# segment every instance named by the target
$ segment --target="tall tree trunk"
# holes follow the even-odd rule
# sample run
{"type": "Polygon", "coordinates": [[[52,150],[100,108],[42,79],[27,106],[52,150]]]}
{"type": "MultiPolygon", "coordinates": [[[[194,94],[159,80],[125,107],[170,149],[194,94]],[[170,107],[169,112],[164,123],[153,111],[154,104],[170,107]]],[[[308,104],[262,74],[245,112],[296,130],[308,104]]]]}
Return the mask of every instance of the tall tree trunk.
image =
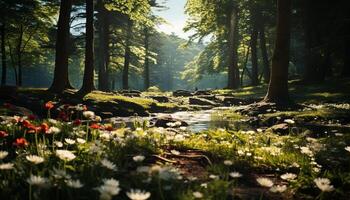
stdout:
{"type": "Polygon", "coordinates": [[[238,32],[237,30],[238,26],[238,19],[237,12],[236,8],[232,8],[232,10],[230,14],[230,18],[228,28],[229,26],[228,41],[228,83],[227,88],[232,89],[237,88],[239,83],[239,76],[237,73],[238,66],[237,65],[237,58],[238,60],[237,51],[237,44],[236,44],[238,32]]]}
{"type": "Polygon", "coordinates": [[[262,57],[263,65],[263,70],[264,82],[267,83],[269,82],[270,78],[270,69],[269,65],[268,54],[266,46],[265,29],[264,25],[261,25],[260,28],[259,33],[259,37],[261,53],[262,57]]]}
{"type": "Polygon", "coordinates": [[[69,48],[70,26],[70,17],[72,6],[72,0],[61,0],[60,10],[57,28],[56,44],[55,48],[56,52],[55,57],[55,66],[54,73],[53,82],[49,89],[50,91],[58,93],[64,92],[63,91],[68,88],[72,88],[72,87],[69,81],[68,70],[68,56],[69,48]]]}
{"type": "Polygon", "coordinates": [[[6,35],[5,30],[6,32],[6,29],[4,21],[1,26],[1,43],[2,65],[2,73],[1,84],[2,86],[6,85],[7,77],[7,62],[5,44],[5,39],[6,35]]]}
{"type": "Polygon", "coordinates": [[[252,85],[255,86],[259,84],[258,73],[258,66],[257,49],[257,43],[258,33],[256,21],[255,17],[254,16],[252,20],[253,22],[253,27],[251,37],[251,54],[252,70],[252,74],[251,72],[252,78],[252,85]]]}
{"type": "Polygon", "coordinates": [[[20,27],[20,31],[19,34],[17,50],[17,58],[18,74],[18,79],[17,79],[18,81],[17,86],[21,87],[22,85],[23,76],[22,73],[22,53],[21,48],[22,50],[23,33],[23,26],[21,23],[20,27]]]}
{"type": "Polygon", "coordinates": [[[104,7],[102,0],[98,0],[97,2],[98,16],[97,14],[98,19],[99,39],[98,66],[99,70],[98,77],[98,89],[102,91],[109,91],[109,76],[108,72],[109,52],[109,25],[108,12],[104,7]]]}
{"type": "Polygon", "coordinates": [[[130,58],[131,54],[130,47],[131,43],[132,29],[132,20],[130,19],[128,19],[127,26],[127,33],[125,45],[125,46],[124,65],[122,79],[122,88],[125,89],[129,89],[128,80],[129,72],[130,58]]]}
{"type": "Polygon", "coordinates": [[[344,49],[343,58],[343,66],[341,74],[342,77],[350,77],[350,39],[348,38],[346,38],[344,49]]]}
{"type": "Polygon", "coordinates": [[[145,55],[144,72],[144,89],[147,90],[150,86],[150,82],[149,65],[149,35],[149,31],[147,27],[145,27],[144,30],[144,39],[145,55]]]}
{"type": "Polygon", "coordinates": [[[277,0],[277,19],[276,40],[274,52],[272,62],[271,76],[267,94],[264,99],[265,102],[271,102],[279,104],[285,104],[289,103],[288,84],[288,72],[290,45],[290,18],[291,4],[291,0],[277,0]]]}
{"type": "Polygon", "coordinates": [[[86,0],[86,28],[85,49],[85,66],[84,70],[83,83],[82,87],[78,93],[81,94],[85,94],[89,93],[93,90],[94,90],[94,43],[94,27],[93,23],[94,13],[94,1],[92,0],[86,0]]]}

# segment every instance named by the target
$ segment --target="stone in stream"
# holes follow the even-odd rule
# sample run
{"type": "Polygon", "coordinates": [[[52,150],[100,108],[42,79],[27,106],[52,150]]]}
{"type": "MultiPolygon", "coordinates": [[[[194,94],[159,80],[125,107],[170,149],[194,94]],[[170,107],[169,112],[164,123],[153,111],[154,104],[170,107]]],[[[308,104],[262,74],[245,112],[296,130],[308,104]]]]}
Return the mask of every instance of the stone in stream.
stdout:
{"type": "Polygon", "coordinates": [[[218,105],[214,102],[206,99],[195,97],[190,97],[189,100],[189,104],[192,105],[207,105],[212,106],[216,106],[218,105]]]}
{"type": "Polygon", "coordinates": [[[184,121],[179,119],[173,118],[170,116],[164,116],[162,117],[154,118],[149,121],[155,126],[158,127],[163,127],[165,128],[170,127],[174,128],[184,126],[188,126],[188,123],[184,121]]]}
{"type": "Polygon", "coordinates": [[[185,90],[175,90],[177,91],[173,91],[173,96],[177,97],[182,96],[186,97],[193,96],[192,92],[185,90]]]}

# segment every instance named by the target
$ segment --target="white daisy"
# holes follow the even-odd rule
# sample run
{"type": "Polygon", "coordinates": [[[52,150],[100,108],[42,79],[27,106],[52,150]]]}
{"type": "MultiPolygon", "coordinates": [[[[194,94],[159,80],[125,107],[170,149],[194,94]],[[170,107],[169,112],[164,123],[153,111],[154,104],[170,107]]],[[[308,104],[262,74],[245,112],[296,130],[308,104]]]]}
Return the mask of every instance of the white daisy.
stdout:
{"type": "Polygon", "coordinates": [[[67,150],[56,150],[56,155],[62,160],[66,161],[70,161],[76,158],[76,157],[71,151],[67,150]]]}
{"type": "Polygon", "coordinates": [[[292,180],[293,180],[298,176],[296,174],[290,173],[284,173],[286,174],[282,174],[280,177],[284,180],[289,180],[287,181],[292,180]]]}
{"type": "Polygon", "coordinates": [[[93,119],[95,117],[95,113],[91,111],[84,111],[83,114],[84,117],[88,119],[93,119]]]}
{"type": "Polygon", "coordinates": [[[68,180],[66,183],[68,187],[70,187],[76,189],[83,187],[83,184],[79,181],[81,180],[68,180]]]}
{"type": "Polygon", "coordinates": [[[229,175],[233,178],[238,178],[242,177],[242,174],[238,172],[231,172],[229,175]]]}
{"type": "Polygon", "coordinates": [[[101,165],[106,168],[114,171],[117,171],[117,168],[115,164],[107,159],[102,159],[101,161],[101,165]]]}
{"type": "Polygon", "coordinates": [[[274,183],[269,179],[267,178],[258,178],[256,179],[259,184],[260,185],[264,187],[272,187],[274,183]]]}
{"type": "Polygon", "coordinates": [[[201,192],[197,191],[196,191],[192,193],[195,199],[196,198],[203,198],[203,194],[201,192]]]}
{"type": "Polygon", "coordinates": [[[333,185],[330,185],[331,182],[330,181],[328,178],[318,178],[314,179],[314,181],[316,185],[321,191],[326,192],[330,192],[334,190],[334,189],[333,185]]]}
{"type": "Polygon", "coordinates": [[[48,181],[48,179],[40,176],[30,175],[30,176],[27,180],[27,181],[30,185],[37,186],[41,187],[47,185],[48,181]]]}
{"type": "Polygon", "coordinates": [[[44,158],[36,155],[29,155],[25,157],[27,158],[26,159],[32,163],[35,164],[39,164],[44,162],[44,158]]]}
{"type": "Polygon", "coordinates": [[[273,186],[270,188],[270,192],[277,193],[284,193],[282,192],[286,191],[287,187],[286,185],[275,185],[277,186],[273,186]]]}
{"type": "Polygon", "coordinates": [[[75,140],[69,138],[65,138],[65,142],[68,144],[72,145],[75,144],[75,140]]]}
{"type": "Polygon", "coordinates": [[[225,160],[224,163],[224,165],[230,166],[234,164],[233,163],[231,160],[225,160]]]}
{"type": "Polygon", "coordinates": [[[2,163],[4,164],[0,164],[0,170],[10,170],[14,168],[14,164],[12,163],[2,163]]]}
{"type": "Polygon", "coordinates": [[[346,151],[350,152],[350,146],[348,146],[344,148],[346,151]]]}
{"type": "Polygon", "coordinates": [[[139,189],[131,189],[130,192],[126,192],[126,193],[129,198],[129,199],[134,200],[144,200],[148,199],[151,195],[151,193],[150,192],[142,191],[139,189]]]}
{"type": "Polygon", "coordinates": [[[48,133],[51,134],[57,134],[61,132],[61,130],[57,127],[53,126],[49,128],[48,133]]]}
{"type": "Polygon", "coordinates": [[[81,138],[77,138],[76,141],[81,144],[87,143],[86,142],[86,140],[81,138]]]}
{"type": "Polygon", "coordinates": [[[100,193],[100,199],[107,200],[108,200],[112,199],[112,197],[118,194],[119,194],[120,190],[119,185],[119,181],[116,180],[112,178],[110,179],[106,179],[104,180],[104,184],[97,188],[96,188],[100,193]]]}
{"type": "Polygon", "coordinates": [[[6,151],[0,151],[0,160],[1,160],[8,156],[8,152],[6,151]]]}

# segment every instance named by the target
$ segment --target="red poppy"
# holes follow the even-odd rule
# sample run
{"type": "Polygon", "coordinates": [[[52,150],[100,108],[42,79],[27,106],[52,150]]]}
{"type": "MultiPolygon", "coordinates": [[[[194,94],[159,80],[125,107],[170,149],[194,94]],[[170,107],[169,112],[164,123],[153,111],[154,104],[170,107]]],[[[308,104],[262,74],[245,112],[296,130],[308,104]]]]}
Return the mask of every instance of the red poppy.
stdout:
{"type": "Polygon", "coordinates": [[[35,120],[37,117],[34,115],[32,114],[28,116],[28,119],[31,120],[35,120]]]}
{"type": "Polygon", "coordinates": [[[0,131],[0,138],[3,138],[8,136],[8,133],[4,131],[0,131]]]}
{"type": "Polygon", "coordinates": [[[92,125],[91,123],[90,128],[95,129],[99,129],[100,127],[101,126],[95,123],[93,124],[92,125]]]}
{"type": "Polygon", "coordinates": [[[47,123],[42,123],[40,127],[42,132],[47,133],[49,129],[49,127],[47,123]]]}
{"type": "Polygon", "coordinates": [[[13,145],[17,147],[25,147],[29,145],[29,143],[26,139],[22,137],[23,138],[18,138],[14,141],[16,142],[13,142],[13,145]]]}
{"type": "Polygon", "coordinates": [[[82,123],[80,119],[76,119],[75,121],[74,119],[73,125],[78,126],[82,124],[80,123],[82,123]]]}
{"type": "Polygon", "coordinates": [[[107,126],[106,125],[105,130],[109,131],[113,131],[115,129],[111,126],[107,126]]]}
{"type": "Polygon", "coordinates": [[[68,115],[63,111],[61,111],[60,113],[59,111],[58,118],[63,120],[64,121],[68,121],[69,119],[68,115]]]}
{"type": "Polygon", "coordinates": [[[29,127],[32,125],[30,121],[26,120],[23,120],[22,123],[23,126],[28,128],[29,127]]]}
{"type": "Polygon", "coordinates": [[[51,101],[47,101],[49,102],[45,103],[44,108],[45,106],[45,109],[49,110],[53,108],[54,106],[53,102],[51,101]]]}
{"type": "Polygon", "coordinates": [[[34,125],[30,124],[32,125],[29,125],[27,128],[26,126],[27,130],[28,128],[27,133],[37,133],[41,131],[41,127],[39,125],[38,127],[34,125]]]}

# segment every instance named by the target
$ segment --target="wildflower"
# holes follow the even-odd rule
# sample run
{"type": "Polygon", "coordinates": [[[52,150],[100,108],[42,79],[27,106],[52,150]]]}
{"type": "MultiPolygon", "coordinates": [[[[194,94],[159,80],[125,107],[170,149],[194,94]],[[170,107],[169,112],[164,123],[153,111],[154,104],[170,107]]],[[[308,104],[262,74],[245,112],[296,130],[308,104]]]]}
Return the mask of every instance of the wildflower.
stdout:
{"type": "Polygon", "coordinates": [[[348,146],[344,148],[346,151],[350,152],[350,146],[348,146]]]}
{"type": "Polygon", "coordinates": [[[231,172],[229,175],[233,178],[238,178],[242,177],[242,174],[238,172],[231,172]]]}
{"type": "Polygon", "coordinates": [[[90,127],[92,129],[99,129],[100,127],[101,126],[95,123],[93,124],[91,124],[90,127]]]}
{"type": "Polygon", "coordinates": [[[52,134],[57,134],[61,132],[62,131],[58,128],[54,126],[53,126],[51,127],[50,127],[48,131],[47,132],[47,133],[52,134]]]}
{"type": "Polygon", "coordinates": [[[225,160],[224,163],[224,165],[230,166],[234,164],[233,163],[231,160],[225,160]]]}
{"type": "Polygon", "coordinates": [[[83,185],[80,181],[81,180],[68,180],[66,183],[68,187],[75,188],[73,189],[78,189],[84,186],[83,185]]]}
{"type": "Polygon", "coordinates": [[[71,176],[68,174],[67,173],[65,170],[62,170],[54,168],[52,172],[52,176],[56,179],[67,179],[67,180],[71,179],[71,176]]]}
{"type": "Polygon", "coordinates": [[[84,111],[83,114],[84,117],[88,119],[93,119],[95,117],[95,113],[91,111],[84,111]]]}
{"type": "Polygon", "coordinates": [[[286,174],[282,174],[280,177],[284,180],[289,180],[287,181],[292,180],[293,180],[298,176],[296,174],[290,173],[284,173],[286,174]]]}
{"type": "Polygon", "coordinates": [[[86,143],[86,140],[81,138],[78,138],[76,139],[78,143],[82,144],[86,143]]]}
{"type": "Polygon", "coordinates": [[[29,145],[28,141],[24,138],[23,137],[21,138],[17,138],[13,144],[14,146],[19,147],[25,147],[29,145]]]}
{"type": "Polygon", "coordinates": [[[131,189],[130,192],[128,192],[126,193],[129,198],[129,199],[134,200],[144,200],[148,199],[151,195],[151,193],[150,192],[142,191],[138,189],[131,189]]]}
{"type": "Polygon", "coordinates": [[[323,192],[330,192],[334,190],[334,189],[333,185],[330,185],[331,182],[330,181],[328,178],[317,178],[315,179],[314,180],[314,181],[317,187],[323,192]]]}
{"type": "Polygon", "coordinates": [[[208,178],[215,179],[219,179],[219,176],[217,175],[212,174],[208,176],[210,177],[208,178]]]}
{"type": "Polygon", "coordinates": [[[141,155],[136,155],[138,156],[134,156],[133,159],[135,162],[142,162],[145,158],[145,156],[141,155]]]}
{"type": "Polygon", "coordinates": [[[48,133],[49,129],[49,127],[47,123],[42,123],[40,126],[40,130],[44,133],[48,133]]]}
{"type": "Polygon", "coordinates": [[[0,170],[10,170],[14,168],[14,164],[12,163],[2,163],[4,164],[0,164],[0,170]]]}
{"type": "Polygon", "coordinates": [[[102,118],[101,117],[96,115],[94,118],[94,121],[97,122],[101,122],[102,120],[102,118]]]}
{"type": "Polygon", "coordinates": [[[112,162],[106,159],[102,159],[104,160],[101,160],[101,165],[106,168],[111,170],[116,171],[117,169],[116,165],[112,162]]]}
{"type": "Polygon", "coordinates": [[[104,184],[97,188],[96,188],[100,193],[100,199],[103,200],[108,200],[112,199],[112,197],[116,195],[120,192],[119,183],[118,181],[112,178],[113,179],[106,179],[104,180],[104,184]]]}
{"type": "Polygon", "coordinates": [[[56,141],[54,142],[55,146],[56,146],[60,148],[63,147],[63,143],[59,141],[56,141]]]}
{"type": "Polygon", "coordinates": [[[305,154],[311,157],[313,156],[313,152],[311,151],[309,147],[300,147],[301,151],[301,153],[305,154]]]}
{"type": "Polygon", "coordinates": [[[53,102],[51,101],[47,101],[49,102],[46,102],[44,106],[45,108],[45,109],[49,110],[53,108],[54,106],[53,102]]]}
{"type": "Polygon", "coordinates": [[[62,160],[66,161],[70,161],[76,158],[76,157],[71,151],[67,150],[56,150],[56,155],[62,160]]]}
{"type": "Polygon", "coordinates": [[[27,182],[31,185],[33,185],[41,187],[47,184],[48,182],[49,181],[45,178],[40,176],[30,175],[30,176],[27,180],[27,182]]]}
{"type": "Polygon", "coordinates": [[[8,136],[8,133],[4,131],[0,131],[0,138],[4,138],[8,136]]]}
{"type": "Polygon", "coordinates": [[[7,157],[8,153],[7,151],[0,151],[0,160],[5,159],[3,158],[7,157]]]}
{"type": "Polygon", "coordinates": [[[58,124],[58,121],[54,119],[49,118],[51,119],[48,119],[48,122],[55,125],[58,124]]]}
{"type": "Polygon", "coordinates": [[[275,185],[277,186],[273,186],[270,188],[270,192],[277,193],[284,193],[282,192],[286,191],[287,187],[286,185],[275,185]]]}
{"type": "Polygon", "coordinates": [[[68,144],[72,145],[75,144],[75,140],[69,138],[65,138],[65,142],[68,144]]]}
{"type": "Polygon", "coordinates": [[[36,155],[30,155],[26,156],[26,159],[32,163],[35,164],[39,164],[43,162],[44,162],[44,158],[36,155]]]}
{"type": "Polygon", "coordinates": [[[78,126],[82,124],[80,123],[82,123],[80,119],[77,119],[73,121],[73,125],[78,126]]]}
{"type": "Polygon", "coordinates": [[[203,194],[200,192],[196,191],[192,193],[195,199],[196,198],[203,198],[203,194]]]}
{"type": "Polygon", "coordinates": [[[259,184],[260,185],[264,187],[272,187],[274,183],[269,179],[267,178],[258,178],[256,179],[259,184]]]}

